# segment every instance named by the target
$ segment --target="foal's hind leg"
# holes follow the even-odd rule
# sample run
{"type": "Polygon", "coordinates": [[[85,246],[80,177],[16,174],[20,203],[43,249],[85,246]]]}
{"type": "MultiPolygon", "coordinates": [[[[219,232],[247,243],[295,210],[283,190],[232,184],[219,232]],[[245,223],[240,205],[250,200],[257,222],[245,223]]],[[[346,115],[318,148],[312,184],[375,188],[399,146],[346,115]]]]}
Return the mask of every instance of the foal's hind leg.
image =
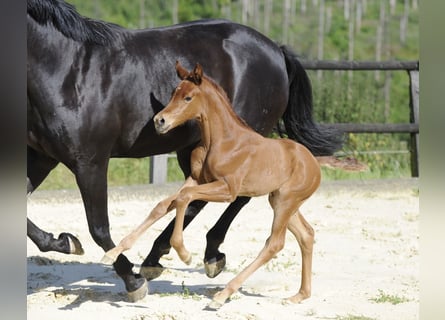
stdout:
{"type": "Polygon", "coordinates": [[[286,230],[289,220],[294,212],[297,210],[301,202],[293,200],[293,194],[284,194],[279,192],[275,192],[270,195],[269,200],[274,210],[274,215],[270,237],[268,238],[264,247],[260,252],[256,259],[227,284],[225,288],[214,296],[213,301],[207,306],[211,309],[216,309],[222,306],[226,300],[236,291],[239,289],[242,284],[249,276],[275,256],[284,247],[286,230]]]}
{"type": "Polygon", "coordinates": [[[301,285],[298,293],[291,297],[287,300],[294,303],[298,303],[305,299],[309,298],[311,294],[311,282],[312,264],[312,260],[314,237],[314,230],[304,218],[298,210],[290,219],[288,225],[288,229],[293,233],[297,240],[299,244],[301,252],[302,258],[302,266],[301,285]]]}

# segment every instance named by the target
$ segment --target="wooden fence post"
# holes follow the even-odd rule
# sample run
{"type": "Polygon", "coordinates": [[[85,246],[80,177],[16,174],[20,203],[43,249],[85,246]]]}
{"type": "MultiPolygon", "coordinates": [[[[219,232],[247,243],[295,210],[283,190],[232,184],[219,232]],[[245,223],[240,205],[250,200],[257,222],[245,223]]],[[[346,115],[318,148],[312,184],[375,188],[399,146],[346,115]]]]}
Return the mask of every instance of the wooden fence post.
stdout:
{"type": "Polygon", "coordinates": [[[150,159],[150,172],[149,179],[150,183],[155,184],[163,184],[167,182],[167,171],[168,165],[167,167],[168,154],[159,154],[161,155],[151,156],[150,159]]]}
{"type": "MultiPolygon", "coordinates": [[[[408,70],[410,81],[410,122],[418,125],[419,121],[419,70],[408,70]]],[[[410,146],[411,156],[411,173],[412,177],[419,177],[419,155],[418,151],[419,145],[419,133],[411,133],[411,142],[410,146]]]]}

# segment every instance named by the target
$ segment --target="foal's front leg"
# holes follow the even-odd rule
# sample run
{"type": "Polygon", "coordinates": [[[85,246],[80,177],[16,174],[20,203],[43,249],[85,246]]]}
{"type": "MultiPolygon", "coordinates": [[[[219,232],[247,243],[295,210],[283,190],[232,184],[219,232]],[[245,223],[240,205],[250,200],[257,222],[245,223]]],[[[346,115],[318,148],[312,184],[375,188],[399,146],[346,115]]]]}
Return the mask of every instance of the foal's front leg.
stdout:
{"type": "Polygon", "coordinates": [[[176,207],[176,216],[174,229],[170,241],[171,246],[173,247],[182,261],[188,264],[191,262],[191,255],[184,245],[183,236],[183,228],[185,212],[188,205],[195,200],[201,200],[209,202],[233,202],[236,196],[232,195],[228,184],[225,181],[221,180],[205,184],[183,188],[179,193],[174,202],[174,206],[176,207]]]}
{"type": "Polygon", "coordinates": [[[110,250],[106,252],[101,262],[106,264],[110,264],[114,263],[117,258],[119,254],[131,248],[139,237],[154,223],[176,207],[174,201],[180,193],[183,188],[191,186],[196,185],[196,181],[190,177],[185,181],[185,182],[178,192],[171,196],[159,202],[156,206],[150,213],[148,217],[135,229],[121,240],[117,246],[110,250]]]}

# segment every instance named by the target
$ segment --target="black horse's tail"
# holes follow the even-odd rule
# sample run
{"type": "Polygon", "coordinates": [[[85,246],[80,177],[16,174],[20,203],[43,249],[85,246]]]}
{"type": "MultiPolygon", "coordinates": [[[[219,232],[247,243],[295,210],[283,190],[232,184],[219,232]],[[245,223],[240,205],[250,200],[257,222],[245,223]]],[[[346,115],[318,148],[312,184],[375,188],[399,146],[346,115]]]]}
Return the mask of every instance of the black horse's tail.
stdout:
{"type": "Polygon", "coordinates": [[[313,119],[312,100],[312,89],[309,77],[293,52],[285,46],[281,46],[281,49],[284,54],[290,85],[288,105],[282,117],[285,129],[278,127],[280,135],[286,134],[290,138],[304,145],[316,156],[324,156],[331,155],[342,147],[343,141],[343,133],[328,127],[323,128],[316,124],[313,119]]]}

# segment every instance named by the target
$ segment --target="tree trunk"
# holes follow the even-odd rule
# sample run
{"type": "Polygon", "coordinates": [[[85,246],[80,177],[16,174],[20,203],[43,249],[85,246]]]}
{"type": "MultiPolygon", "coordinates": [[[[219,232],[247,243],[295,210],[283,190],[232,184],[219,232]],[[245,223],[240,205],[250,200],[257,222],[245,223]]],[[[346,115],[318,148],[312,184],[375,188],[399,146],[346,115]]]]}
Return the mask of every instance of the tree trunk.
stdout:
{"type": "MultiPolygon", "coordinates": [[[[351,61],[354,59],[354,17],[353,19],[354,12],[354,8],[355,0],[350,0],[349,9],[350,9],[348,37],[349,42],[348,51],[348,60],[351,61]]],[[[348,101],[350,101],[352,97],[352,89],[353,71],[349,69],[348,74],[348,87],[347,91],[348,95],[348,101]]]]}
{"type": "Polygon", "coordinates": [[[270,17],[272,12],[273,0],[265,0],[264,7],[264,33],[269,36],[270,30],[270,17]]]}
{"type": "Polygon", "coordinates": [[[260,21],[259,6],[259,0],[252,0],[252,4],[253,8],[252,7],[253,20],[255,28],[259,29],[260,25],[260,21]]]}
{"type": "Polygon", "coordinates": [[[305,14],[307,10],[307,5],[306,0],[301,0],[300,7],[301,14],[305,14]]]}
{"type": "Polygon", "coordinates": [[[246,24],[248,23],[249,7],[248,9],[249,4],[249,0],[243,0],[242,3],[242,16],[241,18],[242,24],[246,24]]]}
{"type": "MultiPolygon", "coordinates": [[[[390,111],[390,105],[391,79],[392,75],[391,71],[386,71],[385,74],[385,85],[384,89],[385,103],[385,121],[389,121],[390,111]]],[[[387,14],[384,19],[384,31],[383,33],[384,45],[383,49],[384,59],[388,59],[390,56],[391,39],[390,35],[389,24],[389,18],[390,18],[387,14]]]]}
{"type": "Polygon", "coordinates": [[[94,15],[96,19],[100,19],[101,17],[100,7],[99,0],[94,0],[94,15]]]}
{"type": "MultiPolygon", "coordinates": [[[[319,20],[318,41],[318,48],[317,57],[318,61],[323,59],[324,51],[324,32],[325,18],[324,20],[325,12],[325,0],[320,0],[319,11],[319,20]]],[[[317,72],[317,76],[318,80],[321,80],[322,76],[322,70],[318,70],[317,72]]]]}
{"type": "Polygon", "coordinates": [[[363,11],[362,6],[362,0],[357,0],[356,7],[356,25],[355,32],[357,33],[359,32],[361,28],[362,16],[363,11]]]}
{"type": "Polygon", "coordinates": [[[227,19],[231,20],[232,18],[232,13],[231,4],[229,3],[222,5],[221,10],[223,18],[224,16],[227,19]]]}
{"type": "Polygon", "coordinates": [[[172,6],[172,22],[173,24],[177,24],[179,20],[178,19],[178,0],[171,0],[173,1],[172,6]]]}
{"type": "Polygon", "coordinates": [[[288,41],[288,35],[289,21],[290,9],[291,5],[290,4],[290,0],[284,0],[283,11],[283,20],[282,39],[282,43],[286,44],[288,41]]]}
{"type": "Polygon", "coordinates": [[[389,122],[390,114],[390,106],[391,78],[392,76],[391,71],[386,71],[385,74],[384,94],[385,99],[384,108],[385,106],[384,114],[385,118],[385,122],[389,122]]]}
{"type": "MultiPolygon", "coordinates": [[[[382,51],[383,42],[383,38],[385,23],[385,3],[383,0],[380,4],[380,14],[379,23],[377,27],[376,44],[376,61],[381,61],[382,51]]],[[[380,71],[375,71],[375,80],[379,82],[380,76],[380,71]]]]}
{"type": "Polygon", "coordinates": [[[326,18],[325,29],[327,33],[330,32],[332,24],[332,6],[330,5],[329,4],[326,8],[326,18]]]}
{"type": "Polygon", "coordinates": [[[403,45],[406,44],[406,36],[408,23],[409,7],[409,0],[405,0],[404,7],[404,13],[401,18],[400,23],[400,41],[403,45]]]}
{"type": "Polygon", "coordinates": [[[344,0],[344,17],[346,21],[349,21],[350,13],[350,0],[344,0]]]}
{"type": "Polygon", "coordinates": [[[139,26],[141,29],[146,27],[146,23],[145,6],[145,0],[140,0],[140,13],[139,26]]]}
{"type": "Polygon", "coordinates": [[[390,0],[390,13],[391,17],[393,14],[394,16],[396,4],[396,0],[390,0]]]}

